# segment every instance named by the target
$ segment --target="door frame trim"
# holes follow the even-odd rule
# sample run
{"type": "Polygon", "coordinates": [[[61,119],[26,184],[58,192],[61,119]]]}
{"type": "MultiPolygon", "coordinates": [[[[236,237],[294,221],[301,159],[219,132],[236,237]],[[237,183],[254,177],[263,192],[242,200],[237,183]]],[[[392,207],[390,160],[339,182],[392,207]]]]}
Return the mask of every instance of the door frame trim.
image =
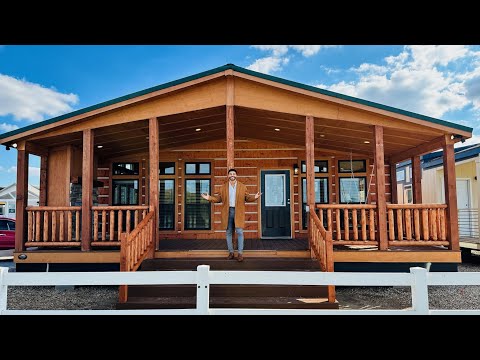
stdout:
{"type": "MultiPolygon", "coordinates": [[[[294,197],[295,195],[294,190],[293,175],[292,168],[283,167],[279,168],[278,167],[272,168],[258,167],[258,191],[261,191],[262,179],[262,171],[289,171],[290,193],[290,239],[294,238],[293,234],[295,233],[294,210],[294,197]]],[[[264,237],[262,231],[262,216],[261,201],[257,203],[258,209],[258,230],[259,238],[261,239],[284,238],[288,237],[264,237]]]]}

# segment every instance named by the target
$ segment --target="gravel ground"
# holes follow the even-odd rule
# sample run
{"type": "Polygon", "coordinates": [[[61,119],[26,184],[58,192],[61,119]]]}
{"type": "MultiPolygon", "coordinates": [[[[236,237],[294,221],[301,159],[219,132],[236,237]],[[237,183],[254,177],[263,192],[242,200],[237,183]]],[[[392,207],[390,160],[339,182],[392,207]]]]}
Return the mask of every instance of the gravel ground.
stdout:
{"type": "MultiPolygon", "coordinates": [[[[47,286],[45,287],[8,287],[8,308],[17,310],[38,309],[44,310],[49,309],[114,309],[118,296],[118,286],[80,286],[64,289],[47,286]]],[[[411,297],[410,288],[402,287],[337,287],[337,298],[341,309],[403,309],[411,307],[411,297]]],[[[480,286],[437,286],[429,288],[430,309],[480,309],[480,286]]],[[[474,255],[470,262],[459,265],[459,272],[480,272],[480,256],[474,255]]],[[[7,261],[0,261],[0,266],[10,267],[14,272],[14,263],[7,261]]]]}

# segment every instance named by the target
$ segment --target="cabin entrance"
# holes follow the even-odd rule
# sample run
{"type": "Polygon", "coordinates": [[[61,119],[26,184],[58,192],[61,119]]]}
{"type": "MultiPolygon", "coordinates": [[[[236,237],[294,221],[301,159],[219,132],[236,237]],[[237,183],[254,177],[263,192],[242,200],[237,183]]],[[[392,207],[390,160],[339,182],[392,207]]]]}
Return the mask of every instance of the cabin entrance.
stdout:
{"type": "Polygon", "coordinates": [[[291,238],[290,185],[290,170],[265,170],[261,172],[261,220],[262,238],[291,238]]]}

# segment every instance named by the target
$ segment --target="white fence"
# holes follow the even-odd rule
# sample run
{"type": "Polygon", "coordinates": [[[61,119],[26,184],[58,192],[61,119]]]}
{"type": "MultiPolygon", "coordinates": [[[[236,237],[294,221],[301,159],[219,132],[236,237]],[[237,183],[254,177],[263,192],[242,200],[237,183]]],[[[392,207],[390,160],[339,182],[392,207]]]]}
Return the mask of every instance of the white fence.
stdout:
{"type": "Polygon", "coordinates": [[[159,271],[125,272],[73,272],[41,273],[9,273],[7,268],[0,268],[0,315],[120,315],[146,315],[150,314],[173,315],[183,314],[188,315],[236,315],[240,314],[277,315],[424,315],[428,314],[449,315],[480,315],[480,310],[429,310],[428,286],[461,285],[480,285],[480,273],[430,273],[426,269],[417,267],[410,269],[410,273],[355,273],[335,272],[331,273],[315,272],[249,271],[210,271],[209,265],[199,265],[196,271],[159,271]],[[209,308],[209,290],[211,284],[287,285],[327,285],[350,286],[410,286],[412,293],[412,308],[400,310],[342,310],[304,309],[265,309],[209,308]],[[197,284],[196,308],[192,309],[128,310],[7,310],[7,286],[99,285],[175,285],[178,284],[197,284]]]}

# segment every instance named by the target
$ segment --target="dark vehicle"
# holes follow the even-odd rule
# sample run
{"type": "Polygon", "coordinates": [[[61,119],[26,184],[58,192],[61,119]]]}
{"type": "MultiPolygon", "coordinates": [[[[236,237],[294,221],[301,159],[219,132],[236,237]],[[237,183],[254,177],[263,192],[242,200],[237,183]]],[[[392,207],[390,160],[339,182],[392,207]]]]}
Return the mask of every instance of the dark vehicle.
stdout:
{"type": "Polygon", "coordinates": [[[13,249],[15,245],[15,221],[16,220],[4,217],[0,217],[0,249],[13,249]]]}

